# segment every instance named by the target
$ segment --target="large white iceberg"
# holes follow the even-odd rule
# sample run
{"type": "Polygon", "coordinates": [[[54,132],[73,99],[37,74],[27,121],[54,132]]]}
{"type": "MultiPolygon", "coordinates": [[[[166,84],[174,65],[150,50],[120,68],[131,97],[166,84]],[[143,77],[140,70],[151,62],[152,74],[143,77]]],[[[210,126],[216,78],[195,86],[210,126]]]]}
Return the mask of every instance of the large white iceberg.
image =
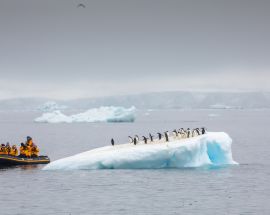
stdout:
{"type": "Polygon", "coordinates": [[[60,111],[58,110],[48,113],[42,113],[44,114],[40,117],[39,117],[34,120],[35,122],[50,123],[62,123],[83,122],[133,122],[135,119],[135,107],[126,108],[122,107],[106,106],[108,107],[103,107],[90,109],[85,112],[73,115],[68,116],[64,114],[60,111]]]}
{"type": "Polygon", "coordinates": [[[57,103],[53,101],[49,101],[47,102],[42,105],[38,107],[38,110],[40,110],[44,112],[50,112],[58,110],[62,110],[67,109],[67,106],[57,104],[57,103]]]}
{"type": "Polygon", "coordinates": [[[170,142],[162,142],[160,143],[156,142],[149,144],[139,144],[137,145],[127,144],[103,147],[95,149],[69,157],[57,160],[44,167],[44,170],[65,170],[88,169],[136,169],[149,168],[153,169],[162,168],[181,168],[190,167],[213,166],[220,166],[232,164],[237,164],[232,157],[231,146],[232,140],[225,132],[209,132],[207,134],[187,139],[183,139],[181,140],[170,137],[171,138],[170,142]]]}

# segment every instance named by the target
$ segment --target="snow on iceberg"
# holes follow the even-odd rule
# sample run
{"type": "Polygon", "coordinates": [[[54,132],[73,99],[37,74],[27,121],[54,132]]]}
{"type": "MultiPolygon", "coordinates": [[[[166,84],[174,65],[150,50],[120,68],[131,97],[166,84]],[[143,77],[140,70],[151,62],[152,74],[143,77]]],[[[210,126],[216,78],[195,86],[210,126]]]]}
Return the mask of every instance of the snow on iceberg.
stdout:
{"type": "Polygon", "coordinates": [[[109,106],[107,107],[102,107],[98,108],[90,109],[85,112],[69,116],[68,116],[57,110],[49,113],[45,113],[40,117],[39,117],[34,120],[35,122],[50,123],[62,123],[83,122],[133,122],[135,119],[135,107],[133,106],[129,108],[119,107],[109,106]]]}
{"type": "Polygon", "coordinates": [[[107,146],[95,149],[69,157],[57,160],[44,167],[44,170],[65,170],[88,169],[139,169],[176,168],[194,167],[209,166],[220,166],[232,164],[237,164],[232,157],[231,146],[232,140],[225,132],[210,132],[206,134],[188,139],[178,140],[174,139],[169,142],[146,144],[141,144],[137,145],[127,144],[111,146],[107,146]]]}
{"type": "Polygon", "coordinates": [[[40,110],[44,112],[50,112],[58,110],[62,110],[67,109],[67,106],[62,105],[58,105],[56,102],[52,101],[49,101],[47,102],[42,105],[38,107],[38,110],[40,110]]]}

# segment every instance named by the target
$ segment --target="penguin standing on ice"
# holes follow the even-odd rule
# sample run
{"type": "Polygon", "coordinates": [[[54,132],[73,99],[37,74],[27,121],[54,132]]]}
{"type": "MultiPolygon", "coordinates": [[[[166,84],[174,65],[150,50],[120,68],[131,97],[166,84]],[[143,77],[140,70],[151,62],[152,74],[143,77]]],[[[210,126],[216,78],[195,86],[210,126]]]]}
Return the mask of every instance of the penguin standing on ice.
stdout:
{"type": "Polygon", "coordinates": [[[178,137],[178,133],[175,128],[173,131],[173,134],[176,136],[174,137],[178,137]]]}
{"type": "Polygon", "coordinates": [[[114,139],[112,137],[111,141],[111,145],[114,146],[114,139]]]}
{"type": "Polygon", "coordinates": [[[133,141],[134,145],[138,144],[137,143],[137,138],[135,137],[133,141]]]}
{"type": "Polygon", "coordinates": [[[136,143],[140,143],[139,142],[140,139],[138,135],[135,135],[136,143]]]}
{"type": "Polygon", "coordinates": [[[200,135],[198,129],[199,128],[196,128],[192,130],[192,137],[194,137],[200,135]]]}
{"type": "Polygon", "coordinates": [[[167,131],[165,132],[164,133],[166,142],[169,142],[169,132],[167,131]]]}
{"type": "Polygon", "coordinates": [[[179,130],[178,134],[179,133],[181,138],[183,138],[185,134],[185,132],[183,128],[179,129],[179,130]]]}
{"type": "Polygon", "coordinates": [[[130,136],[128,136],[130,144],[131,143],[133,143],[133,138],[130,136]]]}
{"type": "Polygon", "coordinates": [[[158,135],[158,139],[161,140],[162,136],[162,134],[161,133],[157,133],[158,135]]]}
{"type": "Polygon", "coordinates": [[[206,133],[206,130],[203,126],[201,129],[201,133],[202,135],[206,133]]]}
{"type": "Polygon", "coordinates": [[[187,138],[190,138],[191,134],[190,128],[188,128],[186,132],[187,134],[187,138]]]}
{"type": "Polygon", "coordinates": [[[155,136],[151,135],[151,133],[149,133],[150,141],[153,142],[153,137],[155,136]]]}
{"type": "Polygon", "coordinates": [[[142,136],[145,144],[147,144],[147,140],[147,139],[149,139],[144,136],[142,136]]]}
{"type": "Polygon", "coordinates": [[[194,129],[196,130],[198,136],[199,134],[200,136],[200,132],[199,128],[194,129]]]}
{"type": "Polygon", "coordinates": [[[195,135],[194,131],[195,133],[195,129],[192,129],[191,133],[191,137],[194,137],[195,135]]]}

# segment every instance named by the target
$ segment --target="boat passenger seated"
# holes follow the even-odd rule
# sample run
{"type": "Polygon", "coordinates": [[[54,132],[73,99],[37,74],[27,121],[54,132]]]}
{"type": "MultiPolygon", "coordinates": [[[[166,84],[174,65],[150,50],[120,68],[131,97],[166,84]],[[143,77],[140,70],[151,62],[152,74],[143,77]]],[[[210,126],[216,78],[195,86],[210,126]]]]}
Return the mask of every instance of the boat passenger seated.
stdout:
{"type": "Polygon", "coordinates": [[[31,147],[31,157],[38,157],[39,155],[39,150],[37,146],[36,145],[33,145],[32,149],[31,147]]]}
{"type": "Polygon", "coordinates": [[[38,150],[37,146],[33,143],[32,137],[28,136],[25,138],[27,139],[25,144],[26,148],[26,149],[25,153],[26,157],[37,157],[38,155],[39,150],[38,150]],[[34,148],[35,147],[37,148],[34,148]]]}
{"type": "Polygon", "coordinates": [[[18,151],[16,145],[13,145],[11,148],[10,155],[13,156],[17,156],[18,155],[18,151]]]}
{"type": "Polygon", "coordinates": [[[28,154],[27,150],[27,146],[23,143],[21,143],[20,149],[20,153],[19,157],[27,157],[27,152],[28,154]]]}
{"type": "Polygon", "coordinates": [[[11,148],[9,142],[6,143],[6,148],[7,154],[10,154],[11,150],[11,148]]]}
{"type": "Polygon", "coordinates": [[[0,154],[8,154],[5,144],[1,144],[0,150],[0,154]]]}
{"type": "Polygon", "coordinates": [[[28,137],[27,135],[26,140],[27,138],[26,145],[32,147],[33,145],[33,141],[31,137],[29,135],[28,137]]]}

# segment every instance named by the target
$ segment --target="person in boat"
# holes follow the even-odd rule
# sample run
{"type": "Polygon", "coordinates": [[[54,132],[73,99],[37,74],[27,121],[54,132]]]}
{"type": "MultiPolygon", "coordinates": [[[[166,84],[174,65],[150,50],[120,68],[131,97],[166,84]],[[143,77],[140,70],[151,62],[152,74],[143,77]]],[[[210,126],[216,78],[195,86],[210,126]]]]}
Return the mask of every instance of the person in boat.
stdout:
{"type": "Polygon", "coordinates": [[[114,139],[112,137],[111,141],[111,145],[114,146],[114,139]]]}
{"type": "Polygon", "coordinates": [[[13,156],[17,156],[18,154],[18,150],[16,146],[17,145],[13,145],[11,148],[10,155],[13,156]]]}
{"type": "Polygon", "coordinates": [[[25,138],[27,139],[26,142],[25,147],[26,145],[26,152],[25,150],[26,157],[37,157],[39,152],[39,150],[37,146],[33,141],[32,137],[28,136],[25,138]]]}
{"type": "Polygon", "coordinates": [[[20,149],[20,153],[19,157],[27,157],[28,153],[27,150],[27,146],[23,143],[22,142],[20,147],[19,151],[20,149]]]}
{"type": "Polygon", "coordinates": [[[10,154],[11,150],[11,148],[9,142],[6,143],[6,148],[7,154],[10,154]]]}
{"type": "Polygon", "coordinates": [[[33,145],[31,149],[31,157],[38,157],[39,155],[39,150],[37,146],[33,144],[33,145]]]}
{"type": "Polygon", "coordinates": [[[0,154],[8,154],[7,151],[5,144],[1,144],[0,150],[0,154]]]}
{"type": "Polygon", "coordinates": [[[32,137],[28,136],[26,137],[27,141],[26,139],[26,145],[32,147],[34,143],[33,142],[32,137]]]}

